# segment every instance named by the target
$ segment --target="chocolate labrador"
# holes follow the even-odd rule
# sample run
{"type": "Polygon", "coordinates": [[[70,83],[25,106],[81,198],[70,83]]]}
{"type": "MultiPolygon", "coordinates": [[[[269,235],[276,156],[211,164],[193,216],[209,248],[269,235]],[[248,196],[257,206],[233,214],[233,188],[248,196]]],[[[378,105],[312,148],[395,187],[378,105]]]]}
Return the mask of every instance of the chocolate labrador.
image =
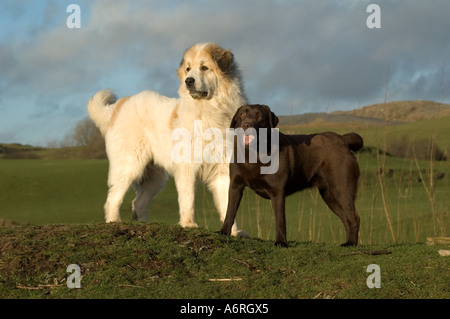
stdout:
{"type": "Polygon", "coordinates": [[[347,239],[343,246],[356,246],[358,242],[358,235],[360,220],[355,208],[354,202],[356,197],[359,168],[357,161],[353,153],[361,149],[363,145],[362,137],[355,133],[340,135],[330,132],[307,135],[286,135],[273,129],[278,123],[278,119],[268,106],[262,105],[244,105],[239,108],[233,118],[231,124],[231,129],[241,129],[244,135],[235,134],[234,141],[234,155],[239,152],[238,148],[242,147],[246,156],[250,159],[252,150],[256,153],[256,161],[233,159],[230,163],[230,175],[229,198],[226,217],[220,232],[229,236],[243,194],[243,190],[247,186],[264,198],[271,200],[275,216],[276,236],[276,244],[287,248],[285,210],[285,197],[306,188],[317,187],[323,199],[328,206],[341,220],[345,227],[347,239]],[[270,156],[278,155],[278,169],[271,173],[263,174],[261,169],[270,164],[262,161],[262,145],[270,156]],[[261,134],[261,129],[266,129],[265,138],[261,134]]]}

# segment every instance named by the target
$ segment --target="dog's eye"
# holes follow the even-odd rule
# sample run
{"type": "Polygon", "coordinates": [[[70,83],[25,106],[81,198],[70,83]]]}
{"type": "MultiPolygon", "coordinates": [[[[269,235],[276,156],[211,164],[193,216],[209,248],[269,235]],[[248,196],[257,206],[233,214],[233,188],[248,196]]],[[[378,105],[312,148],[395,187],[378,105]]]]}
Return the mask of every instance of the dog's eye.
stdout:
{"type": "Polygon", "coordinates": [[[208,69],[208,67],[203,65],[202,67],[201,65],[201,71],[207,71],[208,69]]]}
{"type": "Polygon", "coordinates": [[[187,67],[186,70],[188,72],[192,69],[189,67],[187,67]]]}
{"type": "Polygon", "coordinates": [[[261,115],[257,115],[257,120],[260,121],[264,119],[265,118],[261,115]]]}
{"type": "Polygon", "coordinates": [[[246,112],[242,113],[241,112],[240,117],[243,118],[246,116],[246,112]]]}

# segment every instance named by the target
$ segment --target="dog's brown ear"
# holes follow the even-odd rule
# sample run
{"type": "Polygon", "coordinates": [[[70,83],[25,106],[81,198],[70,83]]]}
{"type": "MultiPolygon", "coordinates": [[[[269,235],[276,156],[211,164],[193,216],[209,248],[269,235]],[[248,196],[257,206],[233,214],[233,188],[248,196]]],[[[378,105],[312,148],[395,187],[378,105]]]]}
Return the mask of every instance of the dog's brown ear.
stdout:
{"type": "Polygon", "coordinates": [[[211,55],[216,62],[219,68],[222,72],[226,73],[230,71],[233,65],[234,61],[234,57],[233,53],[229,50],[224,49],[215,44],[211,44],[209,47],[211,55]]]}
{"type": "Polygon", "coordinates": [[[266,111],[269,117],[269,122],[272,128],[274,128],[278,125],[279,121],[278,117],[271,111],[270,107],[266,105],[262,105],[263,107],[266,111]]]}
{"type": "Polygon", "coordinates": [[[279,117],[274,114],[276,113],[270,112],[271,118],[272,127],[277,127],[277,126],[280,121],[278,118],[279,117]]]}
{"type": "Polygon", "coordinates": [[[272,112],[270,112],[271,116],[270,120],[271,122],[272,127],[274,128],[278,125],[279,121],[279,118],[272,112]]]}
{"type": "Polygon", "coordinates": [[[184,57],[180,62],[179,66],[176,71],[178,76],[181,81],[184,81],[183,76],[184,76],[182,70],[183,72],[184,64],[184,57]]]}
{"type": "Polygon", "coordinates": [[[240,111],[245,105],[244,105],[240,107],[239,107],[232,119],[230,126],[230,128],[236,128],[237,122],[239,118],[239,115],[238,115],[240,111]]]}
{"type": "Polygon", "coordinates": [[[234,56],[231,51],[227,50],[225,51],[224,51],[221,57],[218,61],[219,68],[220,68],[222,72],[226,73],[230,71],[232,68],[234,61],[234,56]]]}

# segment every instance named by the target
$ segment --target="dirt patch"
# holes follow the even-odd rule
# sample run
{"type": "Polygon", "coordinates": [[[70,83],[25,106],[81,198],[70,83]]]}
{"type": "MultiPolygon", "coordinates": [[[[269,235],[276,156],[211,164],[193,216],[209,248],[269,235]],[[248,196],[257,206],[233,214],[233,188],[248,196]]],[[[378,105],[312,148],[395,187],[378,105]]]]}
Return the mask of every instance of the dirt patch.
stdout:
{"type": "Polygon", "coordinates": [[[1,226],[6,227],[11,227],[20,225],[21,224],[17,222],[12,220],[4,219],[0,219],[0,228],[1,226]]]}

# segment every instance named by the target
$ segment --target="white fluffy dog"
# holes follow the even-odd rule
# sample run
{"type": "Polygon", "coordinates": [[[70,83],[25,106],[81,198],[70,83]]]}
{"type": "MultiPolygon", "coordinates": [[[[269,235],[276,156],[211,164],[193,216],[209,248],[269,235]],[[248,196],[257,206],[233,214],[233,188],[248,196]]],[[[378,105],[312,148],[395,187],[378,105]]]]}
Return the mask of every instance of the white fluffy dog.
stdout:
{"type": "MultiPolygon", "coordinates": [[[[168,173],[174,176],[178,195],[180,219],[179,224],[184,227],[197,227],[194,217],[194,200],[196,179],[199,179],[206,183],[213,195],[215,205],[223,222],[226,215],[229,183],[229,165],[225,160],[214,163],[191,161],[178,163],[171,158],[175,142],[170,138],[175,128],[186,128],[194,137],[194,121],[200,120],[202,131],[212,128],[220,129],[225,140],[225,129],[229,127],[232,118],[238,108],[246,102],[237,65],[231,52],[211,43],[194,45],[186,50],[177,72],[181,84],[178,91],[180,98],[169,98],[152,91],[145,91],[130,97],[117,99],[110,90],[99,91],[89,100],[87,108],[89,115],[104,136],[110,165],[108,180],[109,193],[104,207],[106,223],[120,221],[119,209],[126,191],[132,185],[137,195],[133,202],[133,219],[138,220],[148,220],[149,207],[152,199],[165,185],[168,173]]],[[[232,233],[236,235],[240,232],[234,224],[232,233]]],[[[195,141],[191,138],[192,147],[195,141]]]]}

